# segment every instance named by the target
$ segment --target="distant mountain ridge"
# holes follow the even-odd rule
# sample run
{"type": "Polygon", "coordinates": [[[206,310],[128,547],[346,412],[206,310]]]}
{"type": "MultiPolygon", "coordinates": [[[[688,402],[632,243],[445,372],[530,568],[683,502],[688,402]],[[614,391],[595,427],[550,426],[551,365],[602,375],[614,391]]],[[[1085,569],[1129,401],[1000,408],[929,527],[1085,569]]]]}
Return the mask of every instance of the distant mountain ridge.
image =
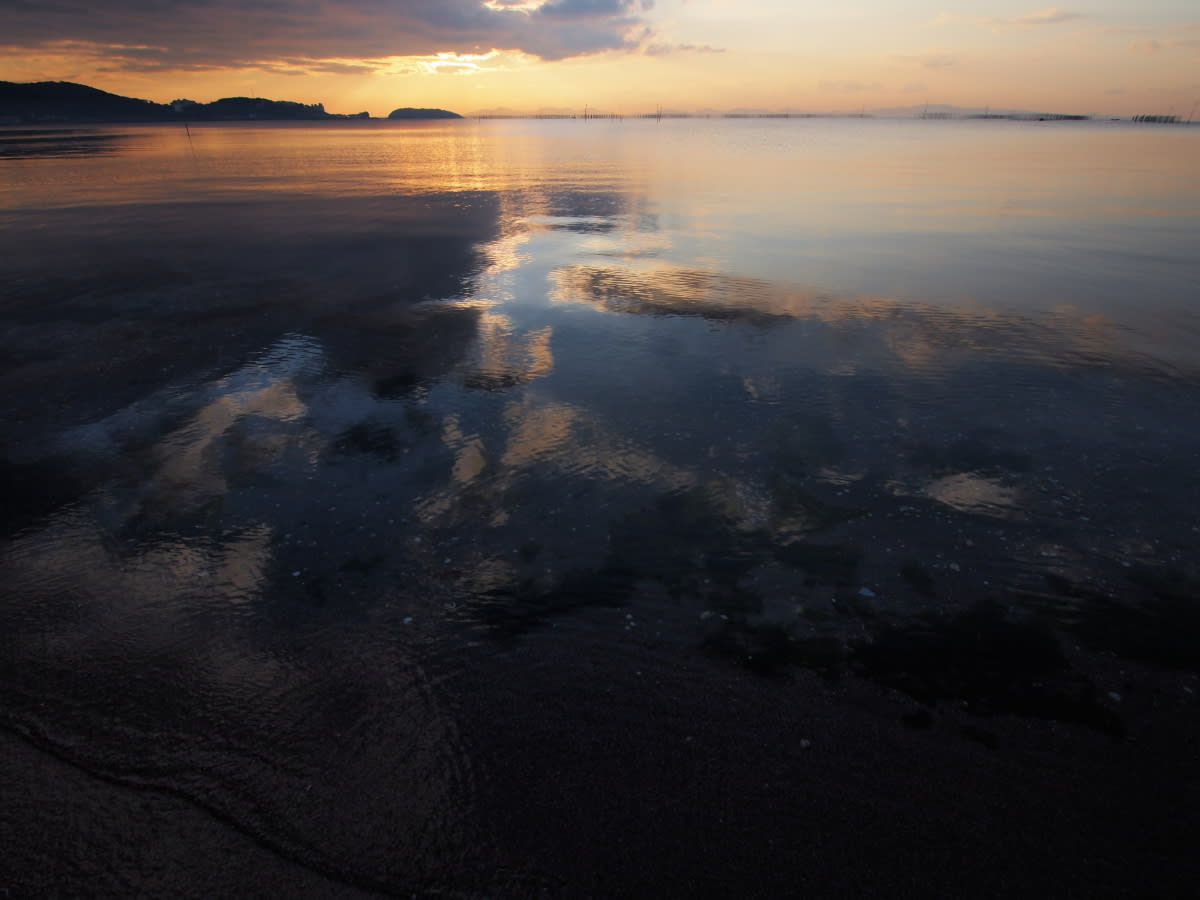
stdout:
{"type": "Polygon", "coordinates": [[[19,83],[0,81],[0,121],[16,120],[19,124],[49,121],[152,121],[166,118],[171,111],[171,107],[147,101],[115,95],[85,85],[68,82],[19,83]]]}
{"type": "MultiPolygon", "coordinates": [[[[0,81],[0,124],[180,122],[261,120],[265,121],[370,119],[369,113],[337,114],[326,112],[322,103],[310,104],[261,98],[229,97],[204,104],[182,99],[165,104],[113,94],[87,85],[64,81],[25,83],[0,81]]],[[[657,114],[642,114],[631,118],[719,117],[734,118],[834,117],[867,116],[897,118],[1085,119],[1089,116],[982,107],[963,107],[941,104],[920,105],[822,113],[746,108],[724,110],[705,109],[694,112],[660,110],[657,114]]],[[[527,113],[509,109],[488,110],[473,114],[485,118],[597,118],[622,117],[611,113],[587,110],[581,114],[566,108],[527,113]]],[[[462,115],[442,109],[404,107],[393,110],[386,118],[396,120],[427,119],[462,119],[462,115]]]]}
{"type": "MultiPolygon", "coordinates": [[[[204,104],[182,99],[165,104],[117,95],[85,85],[71,82],[47,82],[23,83],[0,81],[0,124],[81,123],[119,123],[170,121],[311,120],[370,119],[369,113],[335,114],[326,112],[322,104],[309,104],[260,98],[230,97],[204,104]]],[[[457,114],[441,110],[411,110],[428,115],[403,118],[458,118],[457,114]]]]}

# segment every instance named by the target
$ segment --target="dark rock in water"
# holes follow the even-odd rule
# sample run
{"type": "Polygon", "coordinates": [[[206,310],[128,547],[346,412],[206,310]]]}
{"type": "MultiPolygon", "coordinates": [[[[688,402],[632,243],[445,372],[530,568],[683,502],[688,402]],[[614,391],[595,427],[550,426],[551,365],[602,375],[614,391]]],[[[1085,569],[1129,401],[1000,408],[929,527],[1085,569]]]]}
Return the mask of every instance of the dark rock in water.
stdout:
{"type": "Polygon", "coordinates": [[[1123,724],[1113,712],[1098,702],[1095,687],[1085,676],[1072,671],[1056,636],[1034,623],[1009,621],[1000,607],[984,601],[952,618],[935,618],[911,628],[889,628],[852,647],[855,670],[866,678],[903,691],[921,703],[932,705],[941,700],[959,701],[972,714],[988,716],[1007,714],[1082,724],[1118,738],[1126,733],[1123,724]]]}
{"type": "Polygon", "coordinates": [[[901,564],[899,571],[904,580],[919,593],[928,597],[936,597],[936,588],[934,580],[930,574],[918,560],[906,560],[901,564]]]}
{"type": "Polygon", "coordinates": [[[1141,660],[1164,668],[1200,671],[1200,581],[1175,568],[1138,565],[1128,571],[1127,582],[1147,592],[1134,600],[1128,587],[1123,592],[1126,596],[1117,597],[1073,583],[1061,576],[1047,575],[1045,580],[1057,596],[1074,602],[1079,607],[1066,626],[1076,637],[1091,646],[1112,652],[1123,658],[1141,660]]]}
{"type": "Polygon", "coordinates": [[[920,709],[906,714],[901,717],[901,721],[908,727],[916,729],[928,729],[933,727],[934,723],[933,715],[926,709],[920,709]]]}
{"type": "Polygon", "coordinates": [[[821,637],[801,638],[785,626],[770,623],[755,625],[742,621],[713,618],[700,645],[708,654],[736,661],[750,671],[762,675],[783,675],[788,667],[796,666],[817,672],[828,680],[836,680],[842,673],[846,659],[846,649],[839,639],[821,637]]]}
{"type": "Polygon", "coordinates": [[[1000,745],[1000,739],[998,735],[992,732],[969,723],[965,723],[960,726],[959,731],[963,736],[975,741],[992,750],[998,749],[1000,745]]]}
{"type": "Polygon", "coordinates": [[[388,119],[462,119],[461,115],[450,111],[439,109],[409,108],[399,108],[394,110],[388,115],[388,119]]]}
{"type": "Polygon", "coordinates": [[[68,469],[49,460],[35,463],[16,463],[0,458],[0,495],[5,499],[0,513],[0,535],[11,535],[47,516],[83,495],[86,489],[83,483],[68,469]]]}

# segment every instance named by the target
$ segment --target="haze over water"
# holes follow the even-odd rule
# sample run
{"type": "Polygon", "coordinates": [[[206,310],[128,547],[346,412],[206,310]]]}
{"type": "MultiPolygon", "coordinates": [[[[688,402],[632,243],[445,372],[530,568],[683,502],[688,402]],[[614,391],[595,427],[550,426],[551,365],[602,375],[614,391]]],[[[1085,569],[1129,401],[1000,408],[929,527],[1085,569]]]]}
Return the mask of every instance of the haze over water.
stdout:
{"type": "MultiPolygon", "coordinates": [[[[1124,783],[1178,785],[1187,748],[1164,737],[1196,716],[1200,575],[1200,305],[1200,130],[1101,122],[702,120],[542,121],[0,130],[4,489],[0,675],[7,732],[106,783],[215,815],[231,854],[248,838],[291,878],[372,891],[459,891],[474,895],[601,895],[649,885],[786,885],[802,868],[817,886],[843,883],[858,833],[877,834],[899,816],[921,838],[869,849],[873,867],[948,896],[981,871],[1001,886],[1049,889],[1083,875],[1100,885],[1148,864],[1180,878],[1188,797],[1125,793],[1124,783]],[[810,850],[778,868],[766,842],[800,830],[810,850]],[[928,874],[909,857],[928,842],[959,858],[928,874]],[[999,829],[1020,848],[995,853],[994,802],[1018,792],[999,829]],[[981,787],[972,780],[1000,746],[1012,769],[981,787]],[[1088,870],[1076,839],[1108,849],[1107,862],[1088,870]],[[1077,784],[1031,752],[1087,767],[1077,784]],[[1041,821],[1039,791],[1063,809],[1064,822],[1041,821]],[[1121,782],[1108,793],[1084,786],[1093,775],[1121,782]],[[1118,800],[1126,821],[1096,825],[1118,800]]],[[[221,875],[140,874],[152,886],[222,888],[221,875]]],[[[103,884],[116,892],[129,873],[114,865],[103,884]]],[[[114,830],[131,815],[106,799],[114,830]]]]}

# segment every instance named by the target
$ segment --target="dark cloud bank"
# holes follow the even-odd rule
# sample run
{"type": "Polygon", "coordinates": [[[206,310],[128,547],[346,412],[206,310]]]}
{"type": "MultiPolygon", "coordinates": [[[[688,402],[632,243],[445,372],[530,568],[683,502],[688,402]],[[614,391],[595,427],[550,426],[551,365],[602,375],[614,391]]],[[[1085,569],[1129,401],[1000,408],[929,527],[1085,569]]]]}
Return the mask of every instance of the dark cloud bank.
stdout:
{"type": "Polygon", "coordinates": [[[531,12],[516,7],[518,0],[495,0],[489,6],[478,0],[110,0],[100,5],[91,0],[0,0],[0,13],[5,21],[0,47],[29,49],[67,42],[105,47],[105,55],[139,69],[214,68],[283,59],[363,59],[448,52],[485,52],[492,49],[517,50],[551,60],[637,46],[652,34],[644,17],[654,0],[553,0],[531,12]]]}

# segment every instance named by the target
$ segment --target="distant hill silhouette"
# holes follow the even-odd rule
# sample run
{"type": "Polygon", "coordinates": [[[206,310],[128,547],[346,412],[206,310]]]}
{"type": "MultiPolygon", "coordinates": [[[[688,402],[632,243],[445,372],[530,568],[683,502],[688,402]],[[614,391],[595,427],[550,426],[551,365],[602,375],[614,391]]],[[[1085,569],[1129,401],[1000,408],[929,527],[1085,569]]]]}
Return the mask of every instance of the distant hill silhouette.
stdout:
{"type": "Polygon", "coordinates": [[[225,98],[209,103],[180,100],[164,104],[112,94],[86,85],[68,82],[19,83],[0,81],[0,123],[27,124],[54,122],[82,122],[91,123],[114,122],[276,120],[328,120],[370,118],[366,112],[348,115],[326,113],[323,105],[243,97],[225,98]]]}
{"type": "Polygon", "coordinates": [[[168,107],[172,112],[171,118],[208,121],[263,120],[314,120],[368,118],[367,112],[350,115],[328,114],[322,104],[305,104],[289,101],[278,101],[259,98],[232,97],[217,100],[205,105],[184,100],[176,100],[168,107]]]}
{"type": "Polygon", "coordinates": [[[456,113],[441,109],[403,108],[394,109],[389,115],[387,119],[460,119],[464,117],[456,113]]]}
{"type": "Polygon", "coordinates": [[[171,107],[143,100],[120,96],[81,84],[62,82],[17,83],[0,81],[0,121],[13,118],[22,123],[50,121],[111,121],[130,122],[162,120],[171,117],[171,107]]]}

